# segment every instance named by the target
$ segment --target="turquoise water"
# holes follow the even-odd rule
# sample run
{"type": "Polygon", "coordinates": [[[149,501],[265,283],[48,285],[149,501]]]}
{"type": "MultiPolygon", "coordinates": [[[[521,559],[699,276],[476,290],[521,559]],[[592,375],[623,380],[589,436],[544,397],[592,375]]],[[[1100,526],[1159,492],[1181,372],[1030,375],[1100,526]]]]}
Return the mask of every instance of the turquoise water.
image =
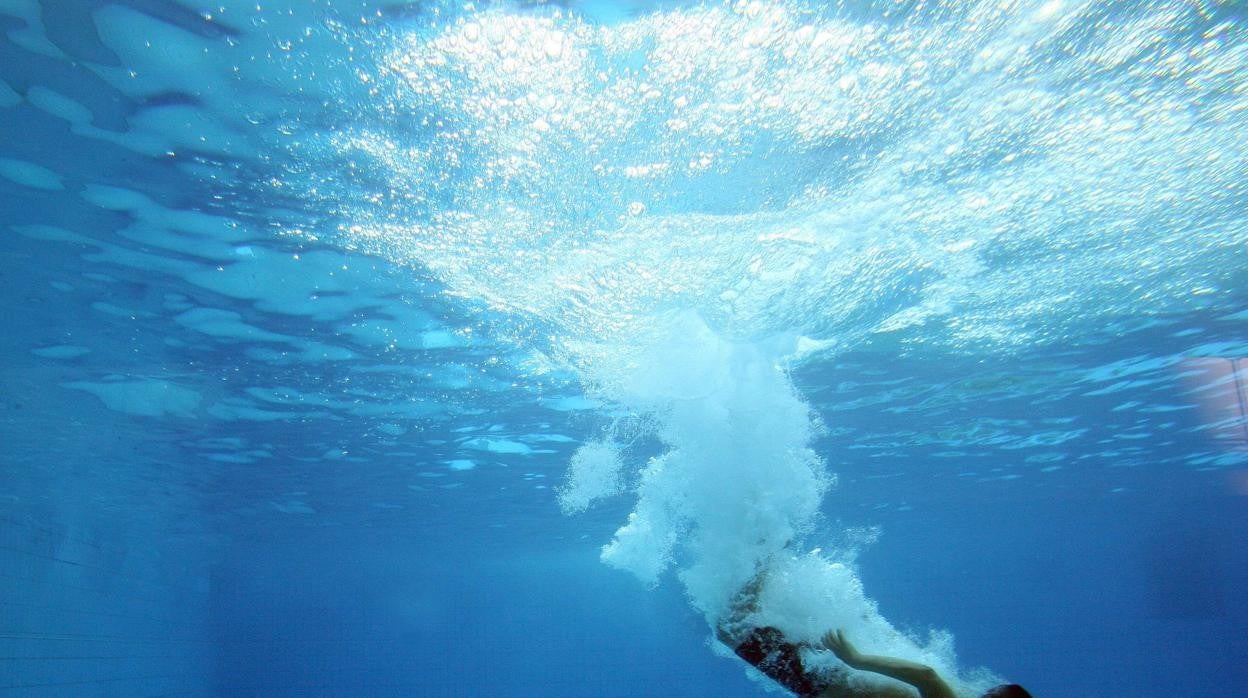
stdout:
{"type": "Polygon", "coordinates": [[[0,0],[0,286],[7,331],[0,336],[0,693],[16,695],[763,695],[771,685],[712,639],[715,619],[760,566],[769,570],[756,620],[804,641],[841,627],[865,650],[931,664],[966,697],[1009,679],[1041,696],[1232,695],[1245,683],[1248,504],[1248,177],[1248,18],[1240,2],[410,3],[376,1],[162,2],[151,0],[0,0]]]}

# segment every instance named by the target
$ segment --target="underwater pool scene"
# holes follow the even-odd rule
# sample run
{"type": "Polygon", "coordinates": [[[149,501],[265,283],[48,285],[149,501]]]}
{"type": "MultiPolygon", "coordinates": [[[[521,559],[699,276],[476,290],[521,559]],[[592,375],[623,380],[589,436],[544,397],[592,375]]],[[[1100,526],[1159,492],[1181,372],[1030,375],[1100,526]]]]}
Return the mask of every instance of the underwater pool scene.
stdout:
{"type": "Polygon", "coordinates": [[[831,696],[919,696],[869,663],[883,659],[923,670],[960,698],[1014,682],[1039,698],[1248,696],[1248,4],[1237,0],[641,0],[544,2],[475,0],[0,0],[0,696],[374,696],[731,697],[795,695],[776,679],[780,658],[831,696]],[[825,638],[839,629],[866,660],[825,638]]]}

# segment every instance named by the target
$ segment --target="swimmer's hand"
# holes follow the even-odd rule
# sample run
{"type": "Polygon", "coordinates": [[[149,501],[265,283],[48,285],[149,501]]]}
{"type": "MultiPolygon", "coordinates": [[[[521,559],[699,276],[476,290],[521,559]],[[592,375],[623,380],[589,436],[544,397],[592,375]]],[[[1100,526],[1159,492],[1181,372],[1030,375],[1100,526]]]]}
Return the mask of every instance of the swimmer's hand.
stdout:
{"type": "Polygon", "coordinates": [[[840,660],[853,669],[863,670],[881,674],[908,684],[918,690],[920,698],[956,698],[956,694],[931,667],[899,658],[861,654],[846,638],[843,630],[838,629],[834,632],[827,632],[822,639],[823,645],[837,656],[840,660]]]}
{"type": "Polygon", "coordinates": [[[846,638],[843,630],[828,631],[822,638],[822,644],[836,655],[845,664],[853,668],[860,668],[862,656],[854,646],[846,638]]]}

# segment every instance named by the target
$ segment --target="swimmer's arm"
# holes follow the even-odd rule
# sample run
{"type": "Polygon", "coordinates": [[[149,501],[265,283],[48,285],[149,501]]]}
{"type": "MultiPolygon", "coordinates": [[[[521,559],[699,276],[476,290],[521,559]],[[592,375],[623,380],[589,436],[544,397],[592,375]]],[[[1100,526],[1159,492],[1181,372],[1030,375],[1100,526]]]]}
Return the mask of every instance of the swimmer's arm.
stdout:
{"type": "Polygon", "coordinates": [[[921,698],[956,698],[955,694],[934,669],[925,665],[898,658],[861,654],[845,637],[842,630],[824,634],[823,645],[834,653],[839,659],[852,668],[881,674],[909,684],[918,690],[921,698]]]}

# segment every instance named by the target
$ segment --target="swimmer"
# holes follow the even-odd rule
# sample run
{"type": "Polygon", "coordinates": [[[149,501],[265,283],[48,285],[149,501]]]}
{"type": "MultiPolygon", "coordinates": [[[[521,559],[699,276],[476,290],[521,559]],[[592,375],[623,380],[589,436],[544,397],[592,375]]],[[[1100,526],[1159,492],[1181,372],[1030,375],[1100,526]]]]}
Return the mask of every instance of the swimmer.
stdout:
{"type": "MultiPolygon", "coordinates": [[[[758,597],[766,574],[761,572],[735,596],[724,619],[718,623],[717,637],[741,658],[800,698],[914,698],[915,692],[899,685],[869,688],[850,685],[850,673],[843,668],[808,671],[803,665],[800,650],[829,650],[851,669],[876,673],[895,679],[917,690],[919,698],[956,698],[956,694],[932,667],[897,658],[861,654],[847,639],[842,630],[830,631],[824,635],[819,645],[789,642],[780,630],[773,627],[750,627],[743,621],[757,610],[758,597]]],[[[1014,683],[990,689],[982,698],[1032,698],[1026,690],[1014,683]]]]}
{"type": "MultiPolygon", "coordinates": [[[[956,698],[956,694],[931,667],[902,659],[882,656],[863,655],[846,639],[843,630],[826,633],[822,639],[823,646],[834,653],[843,663],[854,669],[874,672],[906,683],[918,690],[920,698],[956,698]]],[[[982,698],[1031,698],[1030,694],[1018,684],[1003,684],[987,691],[982,698]]]]}

